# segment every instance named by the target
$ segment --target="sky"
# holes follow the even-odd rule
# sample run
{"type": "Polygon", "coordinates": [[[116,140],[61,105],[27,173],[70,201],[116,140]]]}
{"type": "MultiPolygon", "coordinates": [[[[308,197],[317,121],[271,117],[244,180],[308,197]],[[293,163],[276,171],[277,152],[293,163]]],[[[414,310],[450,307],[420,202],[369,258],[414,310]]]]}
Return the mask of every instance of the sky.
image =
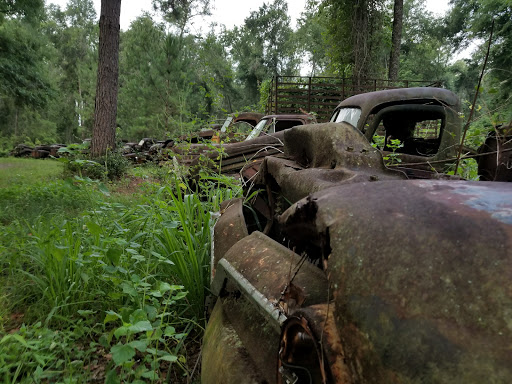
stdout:
{"type": "MultiPolygon", "coordinates": [[[[224,24],[229,30],[235,25],[239,25],[243,24],[245,18],[248,17],[251,11],[257,11],[261,5],[266,1],[264,0],[212,0],[213,7],[212,16],[207,20],[195,23],[195,33],[199,33],[202,28],[203,32],[208,31],[208,25],[214,21],[220,24],[224,24]]],[[[144,11],[152,11],[151,0],[122,0],[121,7],[121,30],[127,30],[131,22],[144,11]]],[[[297,19],[304,8],[306,0],[288,0],[288,6],[289,12],[292,22],[292,27],[295,27],[297,19]]],[[[426,5],[428,10],[441,16],[448,8],[448,0],[426,0],[426,5]]],[[[46,0],[47,3],[53,3],[65,8],[67,0],[46,0]]],[[[93,0],[99,18],[101,0],[93,0]]],[[[266,0],[268,4],[271,0],[266,0]]]]}

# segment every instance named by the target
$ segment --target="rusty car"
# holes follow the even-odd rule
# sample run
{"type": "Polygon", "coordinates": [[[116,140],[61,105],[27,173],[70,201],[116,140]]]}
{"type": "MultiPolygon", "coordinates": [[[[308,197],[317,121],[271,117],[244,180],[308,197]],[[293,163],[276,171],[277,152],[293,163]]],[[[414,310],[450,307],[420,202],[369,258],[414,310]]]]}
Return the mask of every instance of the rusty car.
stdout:
{"type": "MultiPolygon", "coordinates": [[[[512,185],[504,182],[467,181],[422,167],[431,160],[442,163],[454,154],[460,133],[457,112],[458,100],[447,90],[427,89],[414,91],[418,97],[396,91],[376,110],[364,105],[373,95],[361,95],[360,103],[342,101],[329,123],[297,127],[280,132],[284,153],[264,157],[257,173],[246,179],[246,190],[251,193],[251,200],[237,199],[225,201],[212,235],[211,283],[212,301],[202,349],[202,383],[480,383],[484,382],[503,383],[512,381],[512,185]],[[414,140],[400,167],[388,167],[383,159],[387,149],[372,147],[372,140],[384,119],[402,110],[407,119],[434,117],[441,122],[414,140]]],[[[382,131],[383,145],[389,133],[382,131]]]]}
{"type": "Polygon", "coordinates": [[[289,114],[285,115],[270,115],[262,117],[250,133],[225,142],[204,144],[185,143],[175,145],[172,150],[181,164],[192,168],[202,163],[210,166],[223,173],[236,174],[241,170],[254,164],[259,164],[265,156],[280,154],[282,145],[283,130],[296,126],[316,124],[314,116],[307,114],[289,114]]]}
{"type": "Polygon", "coordinates": [[[276,114],[272,115],[263,116],[247,137],[246,140],[250,140],[263,135],[276,133],[296,126],[312,124],[318,123],[316,119],[312,114],[276,114]]]}
{"type": "Polygon", "coordinates": [[[217,121],[210,123],[208,127],[204,128],[197,132],[193,132],[188,134],[179,136],[176,141],[186,141],[192,143],[199,143],[212,140],[213,139],[221,134],[232,131],[237,131],[249,133],[263,116],[263,114],[255,112],[237,112],[229,114],[224,120],[217,121]]]}

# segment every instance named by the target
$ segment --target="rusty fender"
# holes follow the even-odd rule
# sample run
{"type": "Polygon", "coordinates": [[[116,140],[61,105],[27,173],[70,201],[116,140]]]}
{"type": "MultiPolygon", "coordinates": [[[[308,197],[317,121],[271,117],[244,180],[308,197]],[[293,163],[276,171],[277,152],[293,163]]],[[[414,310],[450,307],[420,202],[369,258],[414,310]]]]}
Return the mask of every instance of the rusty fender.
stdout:
{"type": "Polygon", "coordinates": [[[469,383],[492,382],[510,382],[512,374],[512,187],[509,183],[411,180],[353,184],[325,189],[297,202],[280,217],[279,223],[291,244],[313,243],[326,248],[320,253],[328,255],[323,263],[334,299],[333,314],[344,357],[351,367],[350,377],[356,382],[460,382],[469,383]]]}

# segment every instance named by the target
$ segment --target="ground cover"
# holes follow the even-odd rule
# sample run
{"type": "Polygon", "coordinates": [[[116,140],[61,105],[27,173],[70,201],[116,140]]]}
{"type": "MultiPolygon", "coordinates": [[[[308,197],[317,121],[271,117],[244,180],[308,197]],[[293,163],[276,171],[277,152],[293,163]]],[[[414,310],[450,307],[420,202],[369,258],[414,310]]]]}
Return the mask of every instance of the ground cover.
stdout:
{"type": "MultiPolygon", "coordinates": [[[[109,186],[87,178],[59,179],[60,171],[37,172],[41,177],[10,184],[0,189],[0,382],[65,383],[105,382],[110,383],[189,382],[194,380],[194,372],[204,320],[204,299],[209,280],[210,229],[213,224],[211,212],[217,211],[223,200],[237,195],[239,189],[234,180],[220,176],[201,174],[194,188],[174,172],[154,167],[132,171],[132,176],[109,186]]],[[[20,167],[18,162],[7,159],[0,164],[0,180],[7,180],[12,169],[18,167],[17,175],[27,175],[31,167],[53,166],[54,162],[29,160],[20,167]]]]}
{"type": "Polygon", "coordinates": [[[11,187],[16,184],[20,185],[33,184],[42,181],[47,181],[61,177],[63,168],[63,164],[59,162],[50,160],[44,161],[34,161],[33,159],[15,158],[0,158],[0,188],[11,187]]]}

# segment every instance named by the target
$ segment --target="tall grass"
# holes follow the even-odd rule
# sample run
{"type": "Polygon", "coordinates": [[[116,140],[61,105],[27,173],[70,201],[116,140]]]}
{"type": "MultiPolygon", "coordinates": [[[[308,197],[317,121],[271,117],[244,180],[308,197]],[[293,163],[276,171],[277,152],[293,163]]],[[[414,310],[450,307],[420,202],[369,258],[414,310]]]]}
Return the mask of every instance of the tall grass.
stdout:
{"type": "Polygon", "coordinates": [[[86,382],[97,374],[89,367],[101,366],[106,380],[129,382],[146,381],[155,382],[172,366],[186,373],[187,357],[185,346],[188,334],[200,332],[204,314],[204,298],[208,288],[211,214],[224,199],[236,196],[239,187],[233,180],[219,176],[202,174],[194,188],[180,178],[167,175],[164,185],[147,185],[144,196],[132,196],[130,201],[102,194],[94,183],[82,179],[79,184],[59,181],[22,188],[15,186],[1,190],[0,225],[0,298],[5,309],[0,314],[0,382],[21,382],[86,382]],[[16,324],[11,315],[22,312],[25,325],[16,324]],[[65,343],[56,343],[55,332],[65,335],[65,343]],[[15,356],[24,355],[22,361],[15,356]]]}

